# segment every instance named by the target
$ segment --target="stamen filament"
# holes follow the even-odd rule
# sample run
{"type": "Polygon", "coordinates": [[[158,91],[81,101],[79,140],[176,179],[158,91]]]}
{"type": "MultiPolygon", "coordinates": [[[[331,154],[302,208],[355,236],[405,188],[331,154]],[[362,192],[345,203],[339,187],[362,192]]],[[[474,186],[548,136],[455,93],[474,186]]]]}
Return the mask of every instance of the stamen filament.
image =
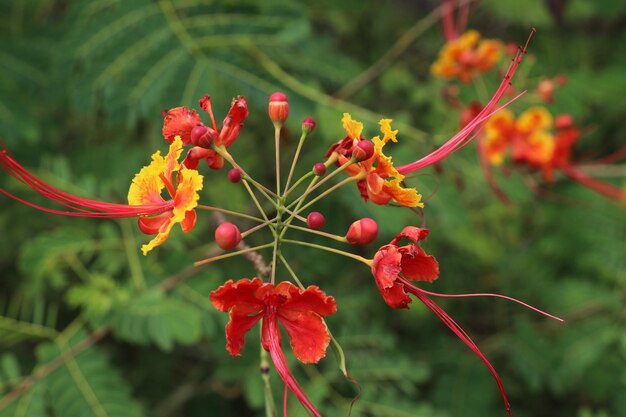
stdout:
{"type": "Polygon", "coordinates": [[[514,302],[523,306],[538,313],[558,321],[560,322],[564,322],[564,319],[558,317],[550,314],[530,305],[526,303],[509,296],[499,294],[487,293],[479,293],[457,294],[447,294],[431,292],[423,289],[420,290],[427,294],[438,297],[445,298],[453,298],[476,297],[492,297],[505,299],[514,302]]]}

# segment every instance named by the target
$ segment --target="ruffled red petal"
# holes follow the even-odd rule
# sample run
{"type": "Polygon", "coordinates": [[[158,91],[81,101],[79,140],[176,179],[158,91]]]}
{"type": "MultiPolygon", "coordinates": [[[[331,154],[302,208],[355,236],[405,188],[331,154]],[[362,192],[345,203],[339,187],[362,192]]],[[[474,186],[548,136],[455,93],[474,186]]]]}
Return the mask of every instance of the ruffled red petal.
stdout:
{"type": "Polygon", "coordinates": [[[395,245],[403,238],[409,239],[415,243],[424,239],[429,235],[429,229],[420,228],[412,226],[406,226],[390,243],[391,245],[395,245]]]}
{"type": "Polygon", "coordinates": [[[173,142],[175,136],[180,136],[185,146],[190,143],[191,130],[196,126],[202,124],[201,118],[195,111],[183,106],[170,109],[165,116],[162,133],[166,141],[169,143],[173,142]]]}
{"type": "Polygon", "coordinates": [[[234,283],[232,279],[210,293],[210,299],[215,308],[221,311],[225,312],[237,305],[241,312],[246,311],[248,315],[263,310],[264,306],[263,300],[257,296],[257,292],[261,287],[272,284],[263,284],[260,278],[248,279],[243,278],[234,283]]]}
{"type": "Polygon", "coordinates": [[[322,316],[330,315],[335,313],[337,309],[335,300],[332,296],[328,296],[316,286],[310,286],[304,290],[299,288],[287,281],[283,281],[276,286],[275,293],[287,296],[287,300],[279,306],[279,312],[288,310],[293,311],[310,311],[322,316]]]}
{"type": "Polygon", "coordinates": [[[191,231],[195,226],[197,218],[195,210],[190,210],[186,212],[185,213],[185,218],[181,223],[181,225],[183,232],[187,233],[191,231]]]}
{"type": "Polygon", "coordinates": [[[397,247],[392,245],[386,245],[379,249],[379,251],[375,254],[372,265],[372,272],[378,286],[385,289],[390,288],[395,283],[398,278],[398,276],[402,271],[402,255],[397,249],[397,247]]]}
{"type": "Polygon", "coordinates": [[[245,335],[264,315],[260,312],[254,315],[250,315],[249,309],[245,307],[241,308],[237,305],[230,310],[230,319],[226,327],[226,337],[227,341],[226,350],[233,356],[238,356],[240,353],[243,347],[245,339],[245,335]]]}
{"type": "Polygon", "coordinates": [[[439,266],[437,261],[432,255],[427,255],[422,248],[414,244],[405,246],[398,249],[402,255],[402,259],[401,263],[402,267],[402,272],[408,279],[431,282],[438,278],[439,274],[439,266]]]}
{"type": "Polygon", "coordinates": [[[330,341],[330,335],[326,326],[322,318],[317,314],[311,311],[302,311],[278,309],[278,318],[285,328],[289,336],[291,346],[295,356],[304,363],[316,363],[325,356],[328,345],[330,341]]]}

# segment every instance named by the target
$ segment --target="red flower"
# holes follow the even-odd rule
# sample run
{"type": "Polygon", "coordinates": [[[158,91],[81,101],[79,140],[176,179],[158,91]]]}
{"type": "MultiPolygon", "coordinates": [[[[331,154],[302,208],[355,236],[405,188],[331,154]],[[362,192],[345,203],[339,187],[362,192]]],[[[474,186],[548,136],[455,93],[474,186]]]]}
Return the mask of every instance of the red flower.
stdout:
{"type": "Polygon", "coordinates": [[[213,150],[207,148],[209,143],[227,148],[235,141],[248,114],[247,103],[241,95],[233,98],[230,109],[222,124],[222,128],[218,129],[212,110],[210,96],[204,96],[199,101],[201,108],[210,115],[211,127],[205,126],[197,113],[187,107],[178,107],[170,109],[165,115],[162,132],[166,141],[171,142],[176,135],[181,136],[185,145],[190,144],[197,145],[189,151],[183,164],[189,169],[196,169],[200,160],[206,160],[208,166],[213,169],[221,169],[224,159],[213,150]],[[211,140],[202,137],[196,138],[192,132],[199,125],[205,130],[199,130],[211,140]],[[196,139],[202,139],[198,143],[196,139]]]}
{"type": "Polygon", "coordinates": [[[387,245],[381,247],[375,256],[372,265],[372,272],[379,290],[386,303],[394,309],[407,308],[412,301],[408,294],[413,294],[425,305],[482,360],[495,378],[504,402],[508,415],[512,416],[505,390],[500,378],[495,369],[464,330],[440,307],[427,296],[429,295],[443,297],[462,297],[485,296],[504,298],[518,303],[526,307],[557,320],[561,320],[511,297],[495,294],[442,294],[426,291],[414,285],[410,280],[431,282],[438,278],[439,272],[438,263],[434,257],[427,254],[417,243],[427,237],[429,230],[410,226],[405,228],[387,245]],[[397,245],[403,237],[413,242],[403,246],[397,245]]]}
{"type": "Polygon", "coordinates": [[[322,317],[336,312],[336,304],[334,298],[326,295],[316,286],[311,286],[304,290],[298,288],[289,282],[284,281],[275,286],[270,283],[264,283],[258,278],[250,279],[242,279],[236,282],[230,280],[210,294],[211,301],[218,310],[230,313],[230,320],[226,327],[227,349],[232,356],[239,355],[244,344],[245,334],[262,318],[262,345],[270,354],[279,375],[302,404],[316,416],[320,416],[290,371],[281,348],[281,335],[278,326],[279,321],[286,330],[295,356],[304,363],[316,363],[324,356],[331,337],[322,317]]]}
{"type": "Polygon", "coordinates": [[[386,303],[393,308],[407,308],[411,300],[405,290],[404,284],[397,279],[401,274],[412,280],[431,282],[438,278],[439,272],[438,262],[433,256],[427,255],[423,249],[415,243],[427,237],[430,230],[409,226],[403,229],[389,244],[380,248],[374,258],[372,268],[376,283],[386,303]],[[415,242],[402,246],[396,245],[402,237],[415,242]]]}

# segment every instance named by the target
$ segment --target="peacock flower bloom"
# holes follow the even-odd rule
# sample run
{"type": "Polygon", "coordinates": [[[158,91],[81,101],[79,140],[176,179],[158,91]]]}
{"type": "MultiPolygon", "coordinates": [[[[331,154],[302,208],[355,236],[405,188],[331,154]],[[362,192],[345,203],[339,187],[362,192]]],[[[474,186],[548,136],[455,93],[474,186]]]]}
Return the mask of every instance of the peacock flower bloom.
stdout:
{"type": "Polygon", "coordinates": [[[234,356],[239,355],[243,347],[245,334],[262,318],[261,336],[263,348],[269,352],[277,372],[286,385],[294,394],[303,406],[315,416],[320,417],[319,413],[310,401],[290,371],[281,346],[281,335],[278,322],[286,329],[294,355],[304,363],[316,363],[325,356],[326,350],[330,342],[330,334],[322,317],[337,312],[334,297],[328,296],[315,285],[302,290],[285,280],[275,286],[258,278],[253,279],[241,279],[236,282],[230,280],[210,294],[210,300],[217,310],[229,313],[230,319],[226,327],[227,351],[234,356]]]}
{"type": "Polygon", "coordinates": [[[170,145],[168,154],[164,158],[159,151],[152,155],[152,162],[135,175],[128,192],[128,201],[131,206],[139,206],[151,204],[163,204],[169,201],[173,203],[169,209],[154,217],[139,217],[138,222],[140,230],[146,234],[157,234],[148,244],[141,245],[144,256],[155,247],[160,245],[166,241],[174,225],[180,222],[182,230],[186,233],[194,228],[196,221],[195,208],[199,199],[198,191],[203,188],[203,178],[196,170],[187,168],[178,162],[183,149],[183,142],[180,136],[176,136],[170,145]],[[170,198],[166,201],[161,195],[163,188],[167,190],[170,198]]]}
{"type": "Polygon", "coordinates": [[[476,30],[469,30],[460,36],[447,42],[440,51],[438,59],[432,64],[431,69],[433,75],[446,79],[458,78],[462,83],[470,83],[478,74],[487,72],[495,66],[502,56],[503,45],[499,40],[485,39],[481,40],[481,36],[476,30]]]}
{"type": "Polygon", "coordinates": [[[139,218],[139,227],[145,233],[158,235],[153,241],[141,248],[145,253],[165,241],[174,223],[180,222],[185,231],[191,230],[195,223],[195,213],[192,209],[197,205],[198,195],[196,191],[202,189],[202,177],[195,171],[180,166],[177,161],[182,151],[182,138],[176,137],[171,144],[169,154],[164,159],[158,152],[153,155],[151,164],[140,171],[135,177],[129,191],[128,198],[129,204],[110,203],[76,196],[57,189],[29,172],[4,148],[0,153],[0,167],[10,175],[47,199],[65,208],[55,209],[41,206],[18,197],[0,188],[1,193],[24,204],[45,212],[72,217],[99,218],[139,218]],[[167,188],[171,198],[165,201],[160,195],[163,188],[167,188]],[[179,171],[175,187],[172,178],[173,171],[179,171]]]}
{"type": "Polygon", "coordinates": [[[508,151],[511,150],[511,157],[515,163],[525,163],[534,168],[541,167],[552,160],[555,148],[554,137],[550,130],[553,125],[553,119],[550,113],[543,107],[535,107],[527,110],[516,118],[510,110],[504,109],[489,119],[485,126],[483,139],[481,145],[488,160],[492,165],[501,165],[505,159],[508,151]]]}
{"type": "MultiPolygon", "coordinates": [[[[370,200],[376,204],[383,205],[393,201],[403,206],[412,207],[423,207],[420,194],[413,188],[406,188],[402,186],[405,176],[399,173],[392,163],[392,158],[384,154],[383,148],[389,141],[396,142],[398,130],[392,130],[391,125],[392,119],[381,119],[379,123],[383,137],[377,136],[371,139],[374,146],[374,153],[370,158],[347,167],[346,172],[350,175],[359,177],[357,184],[362,197],[366,201],[370,200]]],[[[346,138],[335,144],[329,149],[328,154],[335,152],[339,155],[337,163],[342,164],[348,161],[359,141],[365,139],[362,135],[363,124],[352,119],[350,114],[344,113],[342,122],[347,134],[346,138]]]]}
{"type": "Polygon", "coordinates": [[[496,294],[442,294],[426,291],[414,285],[412,281],[419,281],[432,282],[439,277],[439,266],[437,260],[432,256],[428,254],[417,244],[428,236],[430,230],[409,226],[403,229],[389,244],[382,247],[377,251],[371,265],[371,269],[377,286],[385,302],[391,307],[397,309],[407,309],[412,300],[408,294],[413,294],[445,324],[450,330],[474,352],[489,369],[496,381],[508,414],[512,416],[510,407],[502,381],[495,369],[468,335],[447,313],[428,296],[447,297],[463,297],[486,296],[504,298],[518,303],[528,308],[560,321],[562,320],[513,298],[496,294]],[[397,245],[401,239],[407,239],[411,242],[403,246],[397,245]]]}
{"type": "Polygon", "coordinates": [[[165,114],[162,132],[165,139],[168,143],[172,142],[175,136],[180,136],[184,145],[191,144],[195,146],[190,150],[183,164],[189,169],[196,169],[200,160],[205,160],[211,169],[221,169],[224,163],[223,158],[213,150],[208,148],[212,145],[227,148],[235,141],[248,114],[247,104],[243,96],[233,98],[230,109],[222,124],[222,129],[218,128],[213,114],[211,101],[209,96],[204,96],[199,101],[201,108],[209,115],[211,122],[211,127],[205,126],[196,111],[183,106],[170,109],[165,114]]]}

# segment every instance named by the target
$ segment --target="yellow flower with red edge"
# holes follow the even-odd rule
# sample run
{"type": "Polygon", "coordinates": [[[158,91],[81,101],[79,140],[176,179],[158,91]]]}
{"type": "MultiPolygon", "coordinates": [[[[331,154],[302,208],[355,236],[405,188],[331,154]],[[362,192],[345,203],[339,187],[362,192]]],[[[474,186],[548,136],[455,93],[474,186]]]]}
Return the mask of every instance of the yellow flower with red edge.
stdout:
{"type": "Polygon", "coordinates": [[[138,223],[142,233],[157,235],[147,244],[141,245],[144,256],[155,247],[160,245],[166,241],[174,225],[180,223],[183,231],[188,232],[192,230],[196,222],[195,208],[199,199],[198,191],[203,188],[203,176],[199,174],[197,170],[187,168],[178,162],[183,149],[183,143],[180,136],[176,136],[170,145],[167,156],[163,157],[159,151],[152,155],[152,161],[148,166],[144,167],[135,176],[128,191],[128,201],[130,205],[146,205],[171,201],[171,209],[155,216],[149,217],[140,217],[138,223]],[[161,195],[163,189],[167,189],[170,199],[166,201],[161,195]]]}
{"type": "MultiPolygon", "coordinates": [[[[376,204],[383,205],[393,201],[403,206],[410,207],[423,207],[420,194],[413,188],[404,188],[403,183],[405,176],[399,173],[392,163],[392,158],[384,154],[383,149],[388,141],[397,142],[397,130],[392,130],[391,125],[392,119],[380,119],[379,124],[383,138],[377,136],[371,139],[374,146],[374,153],[370,158],[346,168],[346,172],[353,176],[361,176],[357,184],[360,192],[365,201],[370,200],[376,204]]],[[[339,162],[344,163],[348,159],[346,155],[341,155],[341,149],[347,149],[346,140],[354,146],[361,140],[363,124],[352,119],[350,114],[344,113],[342,121],[347,134],[347,138],[330,148],[340,153],[339,162]]]]}
{"type": "Polygon", "coordinates": [[[431,66],[431,71],[435,76],[446,79],[458,78],[462,82],[467,83],[473,80],[477,74],[491,70],[501,58],[503,48],[502,41],[491,39],[481,39],[481,35],[476,30],[469,30],[459,37],[446,43],[440,52],[438,58],[431,66]]]}

